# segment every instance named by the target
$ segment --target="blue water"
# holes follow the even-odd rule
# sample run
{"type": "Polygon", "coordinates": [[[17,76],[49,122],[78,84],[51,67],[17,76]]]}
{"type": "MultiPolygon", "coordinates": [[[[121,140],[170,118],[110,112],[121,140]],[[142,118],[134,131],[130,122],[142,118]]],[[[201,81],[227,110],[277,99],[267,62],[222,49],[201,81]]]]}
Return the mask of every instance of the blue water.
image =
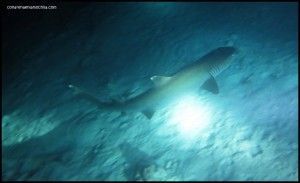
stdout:
{"type": "Polygon", "coordinates": [[[59,3],[56,10],[6,10],[2,24],[2,63],[2,180],[185,180],[298,180],[298,4],[293,2],[285,3],[220,3],[149,2],[107,3],[59,3]],[[197,95],[177,99],[181,106],[172,105],[156,109],[153,119],[149,120],[140,112],[121,113],[101,110],[91,103],[76,96],[68,86],[70,84],[83,88],[101,100],[125,100],[137,95],[154,86],[150,79],[154,75],[169,76],[180,68],[197,60],[212,50],[224,46],[232,46],[239,49],[230,66],[215,78],[220,92],[216,95],[201,89],[197,95]]]}

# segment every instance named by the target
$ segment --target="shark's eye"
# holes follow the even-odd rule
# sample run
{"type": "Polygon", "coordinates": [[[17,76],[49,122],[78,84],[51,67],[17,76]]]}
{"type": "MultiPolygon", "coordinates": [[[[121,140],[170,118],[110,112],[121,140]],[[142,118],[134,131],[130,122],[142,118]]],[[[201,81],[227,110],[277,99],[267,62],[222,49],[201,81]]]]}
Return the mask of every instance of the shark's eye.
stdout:
{"type": "Polygon", "coordinates": [[[194,137],[198,135],[205,129],[207,128],[209,123],[211,119],[211,111],[208,105],[198,97],[194,96],[187,96],[183,98],[172,108],[170,122],[175,123],[178,128],[179,132],[186,137],[194,137]]]}

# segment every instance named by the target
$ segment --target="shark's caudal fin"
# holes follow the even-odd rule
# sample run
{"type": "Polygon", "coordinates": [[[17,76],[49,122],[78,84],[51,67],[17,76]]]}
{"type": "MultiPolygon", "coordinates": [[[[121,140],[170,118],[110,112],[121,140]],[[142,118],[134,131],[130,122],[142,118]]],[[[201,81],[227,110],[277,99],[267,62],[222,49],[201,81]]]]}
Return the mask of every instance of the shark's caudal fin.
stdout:
{"type": "Polygon", "coordinates": [[[114,100],[115,101],[108,102],[104,102],[100,100],[96,97],[90,93],[89,93],[78,87],[70,84],[70,85],[67,86],[72,89],[74,92],[74,94],[85,99],[94,104],[97,105],[98,108],[105,110],[119,110],[120,107],[121,109],[122,103],[114,100]]]}

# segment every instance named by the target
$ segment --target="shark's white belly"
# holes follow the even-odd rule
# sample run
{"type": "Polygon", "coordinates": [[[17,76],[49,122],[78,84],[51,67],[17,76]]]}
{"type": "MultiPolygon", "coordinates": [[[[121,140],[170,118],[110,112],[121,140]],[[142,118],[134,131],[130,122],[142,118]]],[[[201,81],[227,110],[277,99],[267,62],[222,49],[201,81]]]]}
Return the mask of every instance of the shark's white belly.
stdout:
{"type": "Polygon", "coordinates": [[[165,85],[154,89],[152,93],[147,96],[144,97],[146,98],[140,102],[144,103],[139,106],[143,108],[148,108],[157,109],[170,105],[174,103],[179,99],[189,93],[193,92],[197,92],[199,91],[202,84],[209,78],[209,74],[204,74],[200,75],[196,75],[183,77],[180,78],[176,78],[165,85]]]}

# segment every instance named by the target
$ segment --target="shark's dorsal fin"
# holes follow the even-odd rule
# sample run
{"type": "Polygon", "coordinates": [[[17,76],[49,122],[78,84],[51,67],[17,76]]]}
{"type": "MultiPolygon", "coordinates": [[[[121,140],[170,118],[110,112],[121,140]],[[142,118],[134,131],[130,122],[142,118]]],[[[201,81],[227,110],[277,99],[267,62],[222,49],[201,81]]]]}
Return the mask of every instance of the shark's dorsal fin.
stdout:
{"type": "Polygon", "coordinates": [[[219,92],[218,86],[216,82],[216,81],[212,75],[201,87],[201,88],[211,92],[214,94],[218,94],[219,92]]]}
{"type": "Polygon", "coordinates": [[[149,119],[151,119],[155,112],[155,111],[151,109],[146,109],[148,110],[143,110],[142,113],[149,119]]]}
{"type": "Polygon", "coordinates": [[[155,85],[155,86],[159,86],[163,85],[169,81],[172,77],[162,76],[153,76],[150,78],[155,85]]]}

